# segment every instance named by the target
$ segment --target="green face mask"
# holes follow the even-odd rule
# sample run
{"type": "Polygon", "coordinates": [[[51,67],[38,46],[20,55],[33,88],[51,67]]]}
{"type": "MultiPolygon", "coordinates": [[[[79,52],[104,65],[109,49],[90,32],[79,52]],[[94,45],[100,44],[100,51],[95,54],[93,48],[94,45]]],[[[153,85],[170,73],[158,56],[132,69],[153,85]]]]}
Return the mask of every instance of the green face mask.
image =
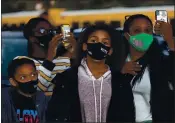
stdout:
{"type": "Polygon", "coordinates": [[[130,36],[129,42],[133,47],[139,51],[143,51],[141,52],[147,51],[151,44],[152,44],[153,40],[153,35],[144,33],[142,33],[132,36],[130,36]]]}

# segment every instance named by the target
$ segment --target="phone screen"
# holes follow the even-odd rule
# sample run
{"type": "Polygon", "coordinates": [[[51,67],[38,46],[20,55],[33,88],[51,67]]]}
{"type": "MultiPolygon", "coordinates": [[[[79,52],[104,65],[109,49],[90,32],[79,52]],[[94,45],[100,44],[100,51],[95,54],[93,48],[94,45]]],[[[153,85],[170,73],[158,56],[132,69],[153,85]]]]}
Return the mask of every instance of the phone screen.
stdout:
{"type": "Polygon", "coordinates": [[[70,26],[66,24],[67,25],[62,25],[61,27],[62,33],[64,37],[65,38],[71,36],[69,35],[70,31],[70,26]]]}
{"type": "Polygon", "coordinates": [[[156,10],[155,14],[156,20],[161,21],[168,22],[168,15],[166,10],[156,10]]]}

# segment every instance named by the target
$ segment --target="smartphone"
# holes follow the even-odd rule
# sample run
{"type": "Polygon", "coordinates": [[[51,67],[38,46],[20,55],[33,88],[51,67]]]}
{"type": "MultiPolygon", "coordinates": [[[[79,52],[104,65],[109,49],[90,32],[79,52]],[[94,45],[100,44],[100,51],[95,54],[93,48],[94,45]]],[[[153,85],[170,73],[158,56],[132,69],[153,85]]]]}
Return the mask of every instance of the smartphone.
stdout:
{"type": "Polygon", "coordinates": [[[156,21],[161,21],[168,22],[168,14],[166,10],[156,10],[155,13],[155,17],[156,21]]]}
{"type": "Polygon", "coordinates": [[[65,49],[69,49],[70,45],[71,46],[69,41],[68,38],[70,35],[69,33],[71,32],[70,26],[67,24],[63,24],[65,25],[61,25],[61,31],[63,35],[63,38],[62,43],[65,48],[65,49]]]}
{"type": "Polygon", "coordinates": [[[61,25],[61,29],[63,36],[63,40],[66,41],[67,41],[66,38],[70,36],[69,34],[71,31],[70,26],[67,24],[63,24],[65,25],[61,25]]]}

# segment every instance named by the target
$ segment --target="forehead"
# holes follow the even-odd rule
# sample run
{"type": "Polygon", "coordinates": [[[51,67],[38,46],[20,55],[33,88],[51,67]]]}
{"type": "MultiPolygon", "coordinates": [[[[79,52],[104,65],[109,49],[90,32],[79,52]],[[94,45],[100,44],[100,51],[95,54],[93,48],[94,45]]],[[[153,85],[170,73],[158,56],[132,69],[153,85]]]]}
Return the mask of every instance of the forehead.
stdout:
{"type": "Polygon", "coordinates": [[[38,23],[36,27],[36,29],[45,28],[46,29],[50,29],[51,27],[52,26],[48,23],[44,21],[42,21],[38,23]]]}
{"type": "Polygon", "coordinates": [[[109,32],[107,32],[103,30],[96,30],[98,31],[94,31],[90,36],[90,37],[93,36],[101,37],[108,38],[110,37],[108,33],[109,32]]]}
{"type": "Polygon", "coordinates": [[[31,64],[24,64],[20,66],[16,69],[16,74],[30,74],[32,72],[36,71],[35,67],[31,64]]]}
{"type": "Polygon", "coordinates": [[[153,26],[151,24],[147,19],[143,18],[138,18],[140,19],[135,19],[131,25],[131,27],[141,27],[146,26],[144,27],[153,26]]]}

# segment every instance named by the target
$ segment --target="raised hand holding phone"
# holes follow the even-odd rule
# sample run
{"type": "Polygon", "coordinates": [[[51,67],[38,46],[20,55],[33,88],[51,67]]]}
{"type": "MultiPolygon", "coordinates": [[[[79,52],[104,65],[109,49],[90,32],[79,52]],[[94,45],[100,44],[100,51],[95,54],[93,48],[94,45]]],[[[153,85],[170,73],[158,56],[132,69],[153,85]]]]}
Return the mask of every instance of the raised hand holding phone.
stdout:
{"type": "Polygon", "coordinates": [[[166,22],[167,24],[168,20],[168,14],[166,10],[156,10],[155,13],[155,20],[156,22],[154,28],[154,33],[158,35],[162,35],[162,34],[160,30],[160,26],[161,28],[160,22],[166,22]]]}
{"type": "Polygon", "coordinates": [[[172,26],[168,21],[168,15],[166,11],[164,10],[156,10],[155,14],[156,16],[156,22],[154,28],[154,30],[155,34],[162,35],[164,39],[167,43],[170,49],[173,50],[174,50],[175,44],[174,46],[173,33],[172,26]],[[160,14],[164,14],[160,16],[161,15],[158,15],[158,11],[160,14]]]}

